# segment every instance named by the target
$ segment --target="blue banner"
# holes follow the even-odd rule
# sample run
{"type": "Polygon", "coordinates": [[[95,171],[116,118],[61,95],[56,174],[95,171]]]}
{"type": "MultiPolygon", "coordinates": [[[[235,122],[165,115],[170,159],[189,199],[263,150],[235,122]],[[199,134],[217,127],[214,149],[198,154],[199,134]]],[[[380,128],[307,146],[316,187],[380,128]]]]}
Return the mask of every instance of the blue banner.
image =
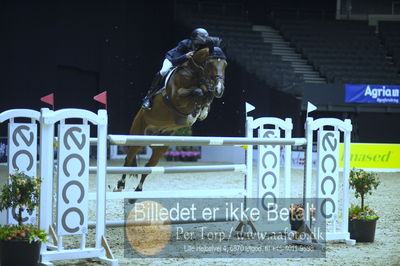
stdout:
{"type": "Polygon", "coordinates": [[[350,84],[345,84],[345,102],[349,103],[353,102],[354,103],[387,103],[400,104],[400,86],[388,85],[376,85],[356,84],[358,85],[350,84]]]}

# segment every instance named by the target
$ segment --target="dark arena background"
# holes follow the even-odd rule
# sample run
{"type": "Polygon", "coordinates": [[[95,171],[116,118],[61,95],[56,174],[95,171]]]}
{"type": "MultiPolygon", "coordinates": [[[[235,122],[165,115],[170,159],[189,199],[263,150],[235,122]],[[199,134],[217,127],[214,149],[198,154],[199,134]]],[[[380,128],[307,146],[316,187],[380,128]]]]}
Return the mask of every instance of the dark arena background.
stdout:
{"type": "Polygon", "coordinates": [[[0,1],[1,20],[0,65],[1,111],[13,108],[30,108],[38,110],[46,105],[39,98],[54,91],[56,109],[71,107],[82,108],[94,111],[102,107],[91,99],[95,95],[107,89],[109,97],[109,132],[113,134],[126,134],[155,73],[160,69],[165,52],[173,47],[182,39],[188,38],[193,28],[200,26],[206,28],[211,34],[223,38],[223,48],[229,58],[226,76],[226,89],[223,98],[214,101],[210,115],[205,121],[196,123],[193,129],[193,135],[244,136],[244,101],[257,105],[255,116],[291,117],[297,127],[293,135],[301,136],[307,100],[319,107],[313,117],[328,117],[351,118],[354,126],[352,141],[363,142],[398,143],[400,139],[400,106],[396,104],[380,104],[346,103],[344,97],[344,84],[367,84],[400,85],[399,22],[386,21],[399,18],[391,14],[399,13],[400,5],[394,1],[350,0],[334,1],[185,1],[118,1],[0,1]],[[373,17],[373,13],[385,15],[373,17]]]}

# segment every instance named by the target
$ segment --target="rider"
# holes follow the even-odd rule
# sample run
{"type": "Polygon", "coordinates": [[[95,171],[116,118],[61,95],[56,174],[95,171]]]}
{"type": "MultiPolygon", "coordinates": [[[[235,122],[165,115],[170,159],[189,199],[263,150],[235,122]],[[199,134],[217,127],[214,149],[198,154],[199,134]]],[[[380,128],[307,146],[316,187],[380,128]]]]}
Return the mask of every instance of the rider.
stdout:
{"type": "Polygon", "coordinates": [[[205,46],[212,45],[218,45],[222,41],[216,37],[210,37],[206,29],[200,28],[196,28],[191,34],[190,39],[185,39],[179,42],[177,47],[172,49],[167,52],[161,69],[156,75],[153,80],[145,98],[143,99],[142,108],[147,109],[151,109],[151,103],[150,101],[152,97],[157,91],[161,85],[163,78],[169,71],[171,67],[179,65],[185,62],[192,57],[195,51],[205,46]]]}

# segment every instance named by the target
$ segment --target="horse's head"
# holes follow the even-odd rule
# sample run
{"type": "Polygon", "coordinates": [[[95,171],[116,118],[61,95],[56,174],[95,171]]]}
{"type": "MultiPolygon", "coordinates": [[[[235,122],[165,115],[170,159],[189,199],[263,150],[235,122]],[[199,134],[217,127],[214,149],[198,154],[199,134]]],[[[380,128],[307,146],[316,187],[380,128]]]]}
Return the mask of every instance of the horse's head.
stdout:
{"type": "Polygon", "coordinates": [[[205,76],[206,80],[205,81],[208,91],[212,92],[215,97],[221,98],[224,92],[224,87],[225,69],[227,65],[226,58],[222,50],[218,47],[214,47],[213,52],[212,50],[206,60],[205,67],[205,76]]]}
{"type": "Polygon", "coordinates": [[[224,87],[225,69],[227,65],[226,57],[222,50],[218,47],[213,47],[213,49],[206,48],[202,49],[195,53],[194,58],[198,65],[203,65],[204,69],[201,81],[201,84],[204,85],[207,91],[212,93],[216,98],[221,98],[224,92],[224,87]]]}

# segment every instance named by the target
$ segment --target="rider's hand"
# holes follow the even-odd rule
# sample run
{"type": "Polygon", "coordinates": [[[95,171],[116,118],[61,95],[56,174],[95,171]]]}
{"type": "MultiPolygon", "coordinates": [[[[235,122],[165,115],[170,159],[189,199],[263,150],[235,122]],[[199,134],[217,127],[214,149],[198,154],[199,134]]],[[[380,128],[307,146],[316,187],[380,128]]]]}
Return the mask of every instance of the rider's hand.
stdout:
{"type": "Polygon", "coordinates": [[[185,55],[187,59],[189,59],[193,56],[194,52],[192,51],[185,54],[185,55]]]}

